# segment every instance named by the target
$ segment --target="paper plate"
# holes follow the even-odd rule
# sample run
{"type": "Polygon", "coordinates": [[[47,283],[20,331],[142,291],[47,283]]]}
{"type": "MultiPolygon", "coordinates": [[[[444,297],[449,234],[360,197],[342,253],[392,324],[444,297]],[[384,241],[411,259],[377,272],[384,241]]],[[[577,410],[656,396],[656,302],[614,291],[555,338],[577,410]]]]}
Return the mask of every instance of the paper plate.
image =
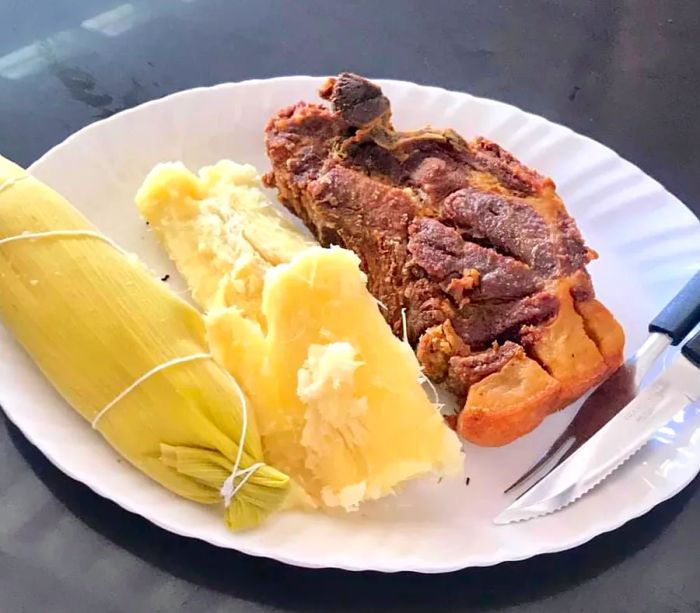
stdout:
{"type": "MultiPolygon", "coordinates": [[[[201,506],[174,496],[129,466],[58,397],[5,329],[0,328],[0,403],[9,417],[56,466],[108,499],[170,531],[217,545],[306,567],[336,567],[357,570],[440,572],[513,560],[574,547],[643,513],[689,484],[700,468],[700,408],[687,408],[647,446],[602,485],[566,510],[535,521],[496,527],[491,519],[511,501],[501,492],[534,461],[570,420],[572,408],[548,418],[535,432],[504,448],[488,449],[465,445],[467,481],[429,479],[412,483],[397,496],[364,506],[359,512],[340,516],[300,513],[280,513],[258,529],[241,535],[226,531],[220,509],[201,506]]],[[[408,130],[427,123],[455,129],[468,137],[482,134],[509,149],[525,163],[554,178],[562,196],[586,238],[601,257],[589,267],[599,296],[626,328],[628,354],[638,347],[645,336],[647,323],[700,265],[700,224],[682,204],[655,181],[605,147],[566,128],[502,103],[404,82],[380,81],[395,109],[395,124],[408,130]]],[[[137,213],[132,198],[152,165],[165,160],[183,160],[192,170],[223,158],[254,163],[262,172],[268,168],[263,145],[263,127],[273,111],[302,99],[315,101],[320,77],[291,77],[224,85],[182,92],[138,107],[88,126],[46,154],[30,168],[32,173],[63,194],[109,236],[141,256],[158,274],[171,273],[176,291],[186,290],[137,213]]]]}

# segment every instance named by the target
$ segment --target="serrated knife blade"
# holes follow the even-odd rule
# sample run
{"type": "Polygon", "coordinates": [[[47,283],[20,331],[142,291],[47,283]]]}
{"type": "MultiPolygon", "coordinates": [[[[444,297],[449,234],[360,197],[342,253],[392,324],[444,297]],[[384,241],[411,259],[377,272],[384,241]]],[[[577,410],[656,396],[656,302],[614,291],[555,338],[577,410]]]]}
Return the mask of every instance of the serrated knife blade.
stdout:
{"type": "Polygon", "coordinates": [[[568,458],[608,422],[638,394],[643,380],[654,364],[671,343],[671,338],[661,333],[652,333],[636,353],[596,389],[588,397],[567,427],[539,460],[515,482],[505,490],[505,494],[527,485],[520,494],[522,495],[568,458]]]}
{"type": "Polygon", "coordinates": [[[672,419],[675,414],[700,398],[700,369],[683,355],[679,355],[668,369],[648,386],[631,402],[565,461],[493,520],[497,525],[530,519],[555,512],[567,506],[594,488],[648,442],[657,431],[672,419]]]}

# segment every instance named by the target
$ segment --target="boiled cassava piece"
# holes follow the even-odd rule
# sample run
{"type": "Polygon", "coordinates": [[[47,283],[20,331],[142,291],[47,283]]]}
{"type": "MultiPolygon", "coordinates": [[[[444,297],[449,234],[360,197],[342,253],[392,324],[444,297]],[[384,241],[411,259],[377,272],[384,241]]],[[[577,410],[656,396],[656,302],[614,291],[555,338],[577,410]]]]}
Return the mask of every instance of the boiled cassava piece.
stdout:
{"type": "Polygon", "coordinates": [[[214,165],[205,167],[196,174],[191,172],[181,163],[163,163],[153,167],[136,196],[136,202],[142,215],[172,258],[191,289],[193,297],[201,309],[236,306],[249,318],[259,319],[264,274],[273,266],[289,261],[295,254],[316,243],[311,237],[302,233],[280,214],[261,190],[256,169],[252,165],[223,160],[214,165]]]}
{"type": "Polygon", "coordinates": [[[268,458],[295,479],[318,505],[355,510],[361,502],[392,494],[403,482],[429,474],[456,475],[464,470],[460,444],[422,388],[420,366],[409,346],[395,337],[384,321],[377,303],[369,292],[356,255],[346,249],[310,247],[293,258],[289,264],[277,266],[266,275],[262,306],[266,332],[255,322],[245,318],[235,309],[216,309],[207,316],[211,346],[223,364],[234,373],[256,401],[263,444],[268,458]],[[246,354],[245,362],[236,358],[246,354]]]}
{"type": "Polygon", "coordinates": [[[360,503],[390,494],[404,481],[430,473],[460,474],[463,464],[460,445],[422,389],[420,367],[410,348],[392,335],[367,287],[356,256],[343,249],[322,249],[284,220],[260,189],[254,168],[224,160],[195,174],[178,164],[160,164],[152,170],[135,198],[140,210],[186,279],[196,300],[206,311],[211,349],[254,400],[266,456],[304,489],[312,506],[356,509],[360,503]]]}

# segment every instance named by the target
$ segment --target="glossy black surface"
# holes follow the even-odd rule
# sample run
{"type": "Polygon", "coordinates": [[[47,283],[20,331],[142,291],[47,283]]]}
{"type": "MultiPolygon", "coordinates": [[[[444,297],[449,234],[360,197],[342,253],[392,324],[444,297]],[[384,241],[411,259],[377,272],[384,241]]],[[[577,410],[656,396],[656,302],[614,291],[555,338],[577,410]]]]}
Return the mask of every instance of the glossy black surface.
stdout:
{"type": "MultiPolygon", "coordinates": [[[[0,0],[0,152],[26,165],[83,125],[155,97],[199,85],[286,74],[327,74],[345,70],[436,85],[511,102],[605,143],[655,177],[699,213],[700,196],[698,100],[700,81],[700,5],[695,1],[659,2],[648,0],[581,2],[454,0],[410,1],[174,0],[0,0]]],[[[169,534],[120,509],[60,473],[5,419],[0,417],[0,612],[53,612],[289,610],[632,611],[655,613],[700,610],[700,480],[640,519],[575,550],[522,562],[440,576],[353,574],[336,571],[307,571],[223,551],[169,534]]]]}

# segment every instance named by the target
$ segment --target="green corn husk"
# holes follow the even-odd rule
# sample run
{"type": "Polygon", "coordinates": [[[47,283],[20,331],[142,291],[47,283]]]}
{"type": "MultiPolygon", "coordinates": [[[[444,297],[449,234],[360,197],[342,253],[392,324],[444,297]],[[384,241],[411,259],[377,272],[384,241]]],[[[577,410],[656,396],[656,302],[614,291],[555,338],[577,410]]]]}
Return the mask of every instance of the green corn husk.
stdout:
{"type": "MultiPolygon", "coordinates": [[[[175,358],[209,352],[201,313],[170,292],[137,261],[96,236],[52,236],[0,244],[0,317],[65,400],[88,421],[149,370],[175,358]]],[[[211,359],[201,359],[169,367],[146,379],[103,415],[95,427],[125,459],[168,489],[188,499],[207,504],[222,503],[221,487],[232,472],[242,429],[242,405],[236,385],[228,373],[211,359]]],[[[93,226],[67,201],[13,163],[0,156],[0,239],[32,232],[75,230],[95,231],[93,226]]],[[[290,488],[288,476],[265,464],[250,477],[225,510],[227,525],[235,530],[251,527],[282,506],[290,488]]],[[[247,407],[247,425],[240,470],[264,459],[252,405],[247,407]]]]}

